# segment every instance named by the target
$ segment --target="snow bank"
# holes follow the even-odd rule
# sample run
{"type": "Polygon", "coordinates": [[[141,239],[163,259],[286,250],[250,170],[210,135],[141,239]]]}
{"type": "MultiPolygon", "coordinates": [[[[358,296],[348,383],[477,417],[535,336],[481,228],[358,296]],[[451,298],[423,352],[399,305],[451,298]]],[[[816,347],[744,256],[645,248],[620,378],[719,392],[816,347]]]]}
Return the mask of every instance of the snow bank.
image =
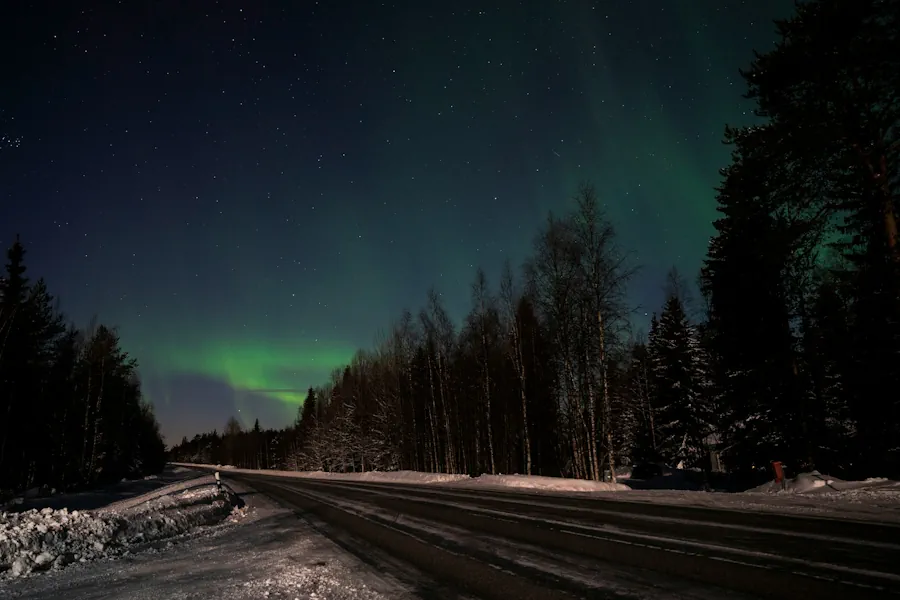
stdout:
{"type": "Polygon", "coordinates": [[[523,489],[559,492],[597,492],[630,491],[630,487],[624,484],[598,481],[540,476],[511,475],[483,475],[463,482],[467,485],[483,485],[495,487],[509,487],[523,489]]]}
{"type": "Polygon", "coordinates": [[[95,512],[47,508],[18,513],[0,513],[0,577],[20,577],[31,572],[63,567],[68,564],[115,556],[126,553],[137,545],[167,539],[187,532],[196,527],[222,521],[232,513],[235,499],[227,490],[219,492],[212,483],[212,478],[208,478],[208,485],[198,486],[198,480],[189,482],[195,487],[181,491],[164,488],[137,504],[133,500],[95,512]]]}
{"type": "Polygon", "coordinates": [[[467,475],[419,472],[406,470],[388,472],[372,471],[357,473],[334,473],[318,471],[314,472],[298,472],[280,471],[276,473],[297,477],[332,479],[355,481],[362,481],[419,484],[430,484],[466,481],[472,479],[467,475]]]}
{"type": "Polygon", "coordinates": [[[746,494],[817,494],[849,496],[878,496],[895,497],[900,501],[900,482],[889,480],[885,478],[871,478],[861,481],[846,481],[813,471],[806,473],[802,473],[791,479],[785,480],[782,484],[772,481],[747,491],[746,494]]]}
{"type": "MultiPolygon", "coordinates": [[[[357,473],[337,473],[318,471],[307,472],[270,470],[261,471],[228,467],[229,472],[250,474],[263,472],[267,475],[271,475],[292,478],[303,478],[428,485],[449,485],[461,487],[507,487],[554,492],[597,492],[628,491],[632,489],[626,485],[577,479],[570,479],[554,477],[518,475],[482,475],[474,478],[469,475],[419,472],[406,470],[386,472],[372,471],[357,473]]],[[[181,463],[173,463],[181,466],[205,469],[226,469],[221,466],[181,463]]]]}

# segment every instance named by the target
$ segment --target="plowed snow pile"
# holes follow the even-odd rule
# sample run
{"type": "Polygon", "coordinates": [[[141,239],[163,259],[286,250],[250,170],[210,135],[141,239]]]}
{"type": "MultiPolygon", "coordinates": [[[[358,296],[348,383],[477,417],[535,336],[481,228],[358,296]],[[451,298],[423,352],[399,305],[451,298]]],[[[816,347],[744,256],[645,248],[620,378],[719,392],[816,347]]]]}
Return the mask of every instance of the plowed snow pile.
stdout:
{"type": "Polygon", "coordinates": [[[234,511],[235,498],[228,490],[217,491],[210,477],[190,481],[192,488],[166,495],[156,491],[142,502],[129,501],[129,505],[118,510],[88,511],[72,511],[47,508],[19,513],[0,513],[0,578],[19,577],[35,571],[62,567],[73,562],[82,562],[124,554],[141,545],[181,535],[199,526],[210,525],[224,520],[234,511]]]}
{"type": "Polygon", "coordinates": [[[860,481],[847,481],[814,471],[806,473],[801,473],[797,476],[782,483],[770,482],[749,490],[748,494],[757,493],[819,495],[846,499],[871,497],[888,499],[893,498],[900,500],[900,482],[889,480],[885,478],[871,478],[860,481]]]}

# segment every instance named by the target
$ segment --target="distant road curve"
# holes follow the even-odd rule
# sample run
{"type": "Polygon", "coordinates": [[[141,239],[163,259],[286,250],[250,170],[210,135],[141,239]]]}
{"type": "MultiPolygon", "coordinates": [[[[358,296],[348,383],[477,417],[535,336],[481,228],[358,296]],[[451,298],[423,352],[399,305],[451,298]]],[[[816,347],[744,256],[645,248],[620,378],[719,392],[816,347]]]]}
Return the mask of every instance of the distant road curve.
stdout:
{"type": "Polygon", "coordinates": [[[868,522],[732,510],[556,495],[515,490],[489,490],[444,486],[285,477],[258,472],[222,470],[223,475],[245,483],[283,503],[314,514],[326,522],[387,551],[460,590],[485,599],[606,597],[582,584],[544,573],[516,572],[521,566],[440,540],[441,527],[506,541],[541,548],[555,555],[596,561],[599,572],[605,564],[650,571],[755,598],[826,599],[900,598],[900,526],[868,522]]]}

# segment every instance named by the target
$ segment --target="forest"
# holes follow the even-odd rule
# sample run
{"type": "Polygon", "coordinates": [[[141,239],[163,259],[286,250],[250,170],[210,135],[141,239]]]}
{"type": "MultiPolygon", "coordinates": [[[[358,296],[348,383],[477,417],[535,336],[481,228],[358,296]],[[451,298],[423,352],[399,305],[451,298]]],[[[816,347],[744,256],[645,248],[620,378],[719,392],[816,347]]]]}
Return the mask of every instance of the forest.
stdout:
{"type": "Polygon", "coordinates": [[[454,473],[520,473],[595,479],[615,478],[618,467],[652,462],[708,475],[723,470],[750,481],[777,459],[794,472],[815,469],[842,477],[900,476],[900,256],[897,246],[898,128],[900,124],[900,3],[871,0],[816,0],[798,4],[792,17],[776,22],[778,42],[770,52],[758,53],[741,75],[757,118],[753,126],[725,128],[724,141],[732,151],[716,192],[717,214],[707,256],[695,280],[670,274],[665,298],[645,336],[635,331],[627,291],[637,268],[620,245],[596,187],[581,185],[570,214],[550,215],[535,237],[531,255],[519,269],[507,264],[499,282],[489,282],[479,269],[471,287],[471,311],[460,325],[451,320],[436,289],[430,291],[420,312],[404,311],[372,349],[362,350],[324,385],[310,390],[292,426],[282,430],[245,429],[232,417],[223,430],[185,439],[169,452],[172,460],[229,464],[241,467],[339,471],[406,469],[454,473]]]}
{"type": "Polygon", "coordinates": [[[166,463],[166,449],[151,405],[142,398],[135,360],[122,350],[115,328],[93,324],[85,330],[67,325],[43,279],[30,282],[25,263],[26,249],[18,239],[8,250],[4,276],[0,278],[0,502],[9,494],[32,488],[66,490],[159,472],[166,463]]]}

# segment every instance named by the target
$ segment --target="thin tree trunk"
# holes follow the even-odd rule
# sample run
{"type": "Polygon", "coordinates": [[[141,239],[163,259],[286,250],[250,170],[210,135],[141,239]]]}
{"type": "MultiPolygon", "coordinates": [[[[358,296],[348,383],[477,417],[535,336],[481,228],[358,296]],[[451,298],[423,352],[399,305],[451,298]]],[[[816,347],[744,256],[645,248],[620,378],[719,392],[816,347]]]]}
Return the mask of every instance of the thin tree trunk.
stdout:
{"type": "Polygon", "coordinates": [[[448,402],[449,392],[445,393],[447,376],[444,362],[443,351],[437,350],[437,364],[439,383],[439,389],[444,425],[446,431],[445,458],[445,468],[447,473],[456,473],[456,469],[455,452],[453,430],[450,420],[448,406],[448,402]]]}
{"type": "Polygon", "coordinates": [[[605,342],[605,328],[602,316],[602,312],[598,310],[598,321],[600,336],[600,358],[602,370],[603,384],[603,391],[604,417],[606,432],[607,453],[609,460],[609,466],[611,479],[613,483],[617,482],[615,470],[615,462],[611,421],[612,415],[608,384],[608,371],[606,359],[605,342]]]}
{"type": "Polygon", "coordinates": [[[597,432],[597,423],[596,396],[594,391],[594,387],[590,371],[590,361],[589,356],[585,355],[585,367],[587,371],[585,375],[585,383],[588,395],[588,417],[589,421],[588,428],[589,441],[588,439],[591,477],[595,481],[600,479],[600,473],[598,453],[599,438],[597,432]]]}
{"type": "Polygon", "coordinates": [[[88,371],[88,379],[85,400],[85,416],[83,428],[83,444],[80,468],[82,474],[82,478],[86,477],[85,468],[88,459],[88,448],[89,440],[94,436],[90,432],[90,420],[92,400],[92,379],[93,363],[89,360],[87,365],[88,371]]]}
{"type": "Polygon", "coordinates": [[[101,429],[102,423],[102,417],[101,408],[103,399],[105,380],[106,368],[105,370],[106,356],[101,359],[101,375],[97,401],[94,413],[94,433],[92,441],[90,464],[89,469],[91,474],[93,474],[97,457],[97,452],[98,446],[102,441],[102,433],[101,429]]]}
{"type": "Polygon", "coordinates": [[[525,470],[527,475],[532,475],[532,459],[531,440],[529,426],[528,408],[526,386],[526,373],[524,364],[520,326],[518,320],[518,316],[514,314],[512,326],[513,342],[513,358],[520,390],[520,396],[522,415],[522,429],[524,446],[525,470]]]}
{"type": "Polygon", "coordinates": [[[430,389],[431,405],[430,417],[431,433],[433,448],[432,447],[433,461],[433,468],[432,472],[440,472],[438,453],[438,437],[436,431],[436,417],[437,411],[432,362],[432,357],[429,351],[427,358],[428,372],[428,377],[430,389]]]}
{"type": "Polygon", "coordinates": [[[490,461],[491,474],[496,474],[496,466],[493,439],[493,429],[491,405],[490,376],[490,372],[488,362],[488,354],[485,318],[485,311],[483,305],[481,308],[481,333],[483,369],[483,376],[487,426],[489,459],[490,461]]]}
{"type": "Polygon", "coordinates": [[[409,402],[413,432],[413,452],[414,470],[419,470],[420,465],[419,454],[419,438],[417,422],[416,407],[413,397],[412,367],[411,360],[404,356],[404,360],[406,364],[406,371],[409,397],[409,402]]]}

